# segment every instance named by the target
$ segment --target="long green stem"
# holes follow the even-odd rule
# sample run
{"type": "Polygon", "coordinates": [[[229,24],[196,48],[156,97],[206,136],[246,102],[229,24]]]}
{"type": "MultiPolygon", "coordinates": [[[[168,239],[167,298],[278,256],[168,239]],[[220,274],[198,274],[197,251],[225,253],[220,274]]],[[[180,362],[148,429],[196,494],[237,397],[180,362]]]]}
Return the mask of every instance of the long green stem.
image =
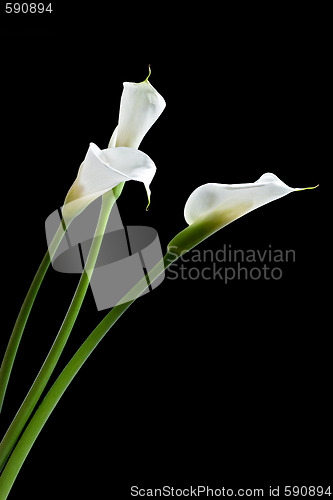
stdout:
{"type": "Polygon", "coordinates": [[[0,471],[5,463],[37,403],[55,367],[66,344],[79,312],[86,293],[97,258],[109,215],[116,198],[113,192],[111,191],[103,195],[101,211],[98,223],[87,261],[72,301],[62,325],[49,353],[41,369],[30,390],[10,426],[0,446],[0,471]]]}
{"type": "Polygon", "coordinates": [[[29,289],[18,316],[13,329],[1,366],[0,373],[0,413],[2,408],[9,380],[17,352],[24,330],[27,321],[34,302],[44,277],[52,259],[64,235],[64,231],[62,223],[61,223],[40,265],[29,289]]]}
{"type": "MultiPolygon", "coordinates": [[[[28,424],[11,455],[6,465],[0,478],[0,498],[4,500],[6,499],[17,476],[29,452],[35,441],[56,405],[73,379],[95,348],[106,334],[119,318],[135,300],[148,286],[146,278],[143,278],[122,300],[119,304],[112,309],[92,332],[63,370],[44,398],[28,424]]],[[[179,257],[172,253],[167,253],[163,260],[152,269],[148,275],[150,284],[173,262],[179,257]]]]}

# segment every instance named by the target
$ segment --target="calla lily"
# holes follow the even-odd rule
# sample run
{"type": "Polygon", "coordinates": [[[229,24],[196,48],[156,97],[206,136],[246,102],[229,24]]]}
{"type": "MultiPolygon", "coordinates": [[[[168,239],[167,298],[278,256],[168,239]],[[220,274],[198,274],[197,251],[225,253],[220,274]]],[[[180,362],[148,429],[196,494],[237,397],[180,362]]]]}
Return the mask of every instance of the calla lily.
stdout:
{"type": "Polygon", "coordinates": [[[175,237],[169,244],[169,248],[178,254],[184,253],[215,232],[240,217],[272,201],[282,197],[294,191],[298,191],[311,188],[291,188],[283,182],[273,173],[265,173],[256,181],[252,183],[232,184],[222,184],[210,183],[200,186],[191,194],[186,203],[184,211],[184,217],[189,226],[175,237]]]}
{"type": "Polygon", "coordinates": [[[147,192],[149,206],[150,200],[150,183],[156,171],[155,165],[147,155],[140,151],[136,151],[142,139],[161,114],[166,105],[165,100],[148,81],[151,72],[149,66],[149,74],[145,81],[140,83],[133,83],[125,82],[120,104],[119,118],[118,125],[112,135],[108,149],[100,150],[95,144],[91,143],[84,161],[80,168],[76,179],[67,195],[63,209],[63,216],[69,221],[79,214],[90,203],[101,195],[117,186],[123,187],[123,182],[131,179],[143,182],[147,192]]]}
{"type": "Polygon", "coordinates": [[[165,100],[148,81],[150,74],[150,67],[149,74],[145,81],[138,83],[124,82],[120,105],[119,119],[118,124],[110,140],[109,147],[119,147],[123,146],[128,147],[138,148],[143,138],[161,114],[166,105],[165,100]]]}
{"type": "Polygon", "coordinates": [[[102,150],[95,144],[91,143],[85,158],[80,168],[76,179],[67,195],[63,209],[63,215],[67,220],[71,219],[80,213],[89,204],[101,195],[112,189],[121,183],[130,180],[140,181],[145,185],[148,197],[150,200],[150,190],[149,186],[153,178],[156,171],[156,166],[147,154],[133,148],[123,147],[110,148],[102,150]]]}

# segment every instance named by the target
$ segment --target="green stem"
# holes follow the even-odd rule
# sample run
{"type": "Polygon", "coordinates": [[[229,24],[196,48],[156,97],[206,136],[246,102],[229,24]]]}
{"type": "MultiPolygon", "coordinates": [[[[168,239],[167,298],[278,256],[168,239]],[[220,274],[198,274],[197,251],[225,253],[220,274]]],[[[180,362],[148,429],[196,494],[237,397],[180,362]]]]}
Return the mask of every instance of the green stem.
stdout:
{"type": "Polygon", "coordinates": [[[59,227],[40,265],[29,289],[18,316],[13,329],[1,366],[0,373],[0,413],[2,408],[9,380],[17,352],[24,330],[26,324],[35,299],[44,277],[52,259],[64,235],[63,222],[62,222],[59,227]]]}
{"type": "Polygon", "coordinates": [[[49,353],[41,369],[30,390],[10,426],[0,446],[0,470],[2,469],[17,441],[21,433],[36,405],[55,367],[66,344],[79,312],[84,299],[97,258],[109,215],[116,198],[112,190],[103,195],[101,211],[98,223],[87,261],[72,301],[62,325],[49,353]]]}
{"type": "MultiPolygon", "coordinates": [[[[31,448],[53,410],[71,382],[95,348],[110,329],[135,300],[148,286],[146,276],[123,298],[121,302],[112,309],[92,332],[63,370],[44,398],[28,424],[11,455],[6,465],[0,478],[0,498],[4,500],[6,499],[17,476],[31,448]]],[[[167,253],[165,257],[152,269],[148,275],[150,284],[173,262],[178,258],[175,254],[167,253]]]]}

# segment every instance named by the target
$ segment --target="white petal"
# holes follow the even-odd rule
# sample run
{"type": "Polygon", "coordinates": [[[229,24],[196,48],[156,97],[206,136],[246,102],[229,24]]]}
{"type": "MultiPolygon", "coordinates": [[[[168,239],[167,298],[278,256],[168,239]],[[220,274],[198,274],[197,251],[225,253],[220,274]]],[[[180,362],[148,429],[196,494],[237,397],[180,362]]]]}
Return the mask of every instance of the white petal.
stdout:
{"type": "Polygon", "coordinates": [[[95,144],[91,143],[84,161],[79,170],[78,175],[75,181],[67,195],[63,209],[63,213],[65,217],[73,217],[77,215],[90,203],[102,194],[110,190],[122,182],[129,180],[134,180],[143,182],[149,195],[149,185],[154,176],[156,169],[155,165],[148,155],[136,149],[123,147],[100,150],[95,144]]]}
{"type": "Polygon", "coordinates": [[[168,247],[169,258],[172,260],[186,253],[208,237],[225,226],[247,213],[272,201],[282,197],[293,191],[300,190],[288,186],[284,183],[275,175],[271,173],[265,173],[255,183],[233,184],[206,184],[199,187],[191,194],[185,206],[184,212],[185,218],[189,225],[169,242],[168,247]]]}
{"type": "Polygon", "coordinates": [[[264,173],[255,183],[231,184],[217,184],[211,183],[200,186],[191,194],[185,206],[184,215],[187,223],[191,224],[200,218],[213,213],[215,218],[219,213],[223,215],[224,211],[235,209],[237,214],[237,218],[251,211],[272,201],[282,197],[295,190],[284,183],[275,175],[271,173],[264,173]],[[237,207],[244,207],[238,212],[237,207]]]}
{"type": "Polygon", "coordinates": [[[108,147],[111,148],[111,147],[115,147],[116,145],[117,136],[118,132],[118,126],[117,126],[114,131],[110,139],[108,147]]]}
{"type": "Polygon", "coordinates": [[[143,138],[165,108],[166,104],[164,99],[148,81],[137,83],[124,82],[124,87],[121,99],[119,117],[119,121],[116,136],[111,138],[110,142],[116,140],[114,145],[118,147],[126,146],[124,147],[138,148],[143,138]]]}

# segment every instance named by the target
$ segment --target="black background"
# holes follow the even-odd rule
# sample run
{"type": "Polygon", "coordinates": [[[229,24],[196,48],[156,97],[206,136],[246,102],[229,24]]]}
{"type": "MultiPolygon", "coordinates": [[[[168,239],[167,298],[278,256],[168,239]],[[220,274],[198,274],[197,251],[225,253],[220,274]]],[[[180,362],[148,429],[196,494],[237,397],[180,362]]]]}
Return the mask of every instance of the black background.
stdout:
{"type": "MultiPolygon", "coordinates": [[[[219,250],[224,244],[243,249],[295,249],[296,261],[285,266],[282,280],[236,280],[225,285],[221,280],[166,280],[158,289],[133,304],[92,355],[64,395],[35,444],[12,490],[13,500],[31,492],[34,498],[126,498],[132,484],[148,487],[206,484],[242,488],[282,484],[327,484],[332,479],[330,463],[331,440],[329,327],[325,319],[330,267],[327,210],[323,204],[328,163],[325,151],[328,142],[327,109],[326,13],[306,9],[246,8],[240,4],[231,9],[217,9],[207,5],[182,9],[176,4],[106,7],[97,3],[67,7],[55,1],[53,17],[2,16],[1,91],[3,225],[2,252],[3,286],[1,352],[5,349],[13,323],[35,272],[45,252],[44,220],[62,203],[91,141],[104,148],[116,124],[123,81],[143,81],[151,64],[151,83],[166,99],[167,107],[139,147],[153,159],[158,169],[152,184],[151,208],[147,213],[145,189],[135,182],[128,183],[118,204],[125,225],[148,225],[158,230],[163,250],[174,235],[185,226],[182,207],[196,186],[208,182],[234,183],[255,181],[263,172],[272,171],[290,186],[300,187],[321,184],[318,190],[294,193],[240,219],[203,243],[201,249],[219,250]]],[[[49,270],[33,309],[17,357],[0,426],[4,432],[32,382],[51,345],[74,292],[78,278],[49,270]]],[[[60,363],[60,370],[105,313],[97,311],[90,290],[60,363]]]]}

